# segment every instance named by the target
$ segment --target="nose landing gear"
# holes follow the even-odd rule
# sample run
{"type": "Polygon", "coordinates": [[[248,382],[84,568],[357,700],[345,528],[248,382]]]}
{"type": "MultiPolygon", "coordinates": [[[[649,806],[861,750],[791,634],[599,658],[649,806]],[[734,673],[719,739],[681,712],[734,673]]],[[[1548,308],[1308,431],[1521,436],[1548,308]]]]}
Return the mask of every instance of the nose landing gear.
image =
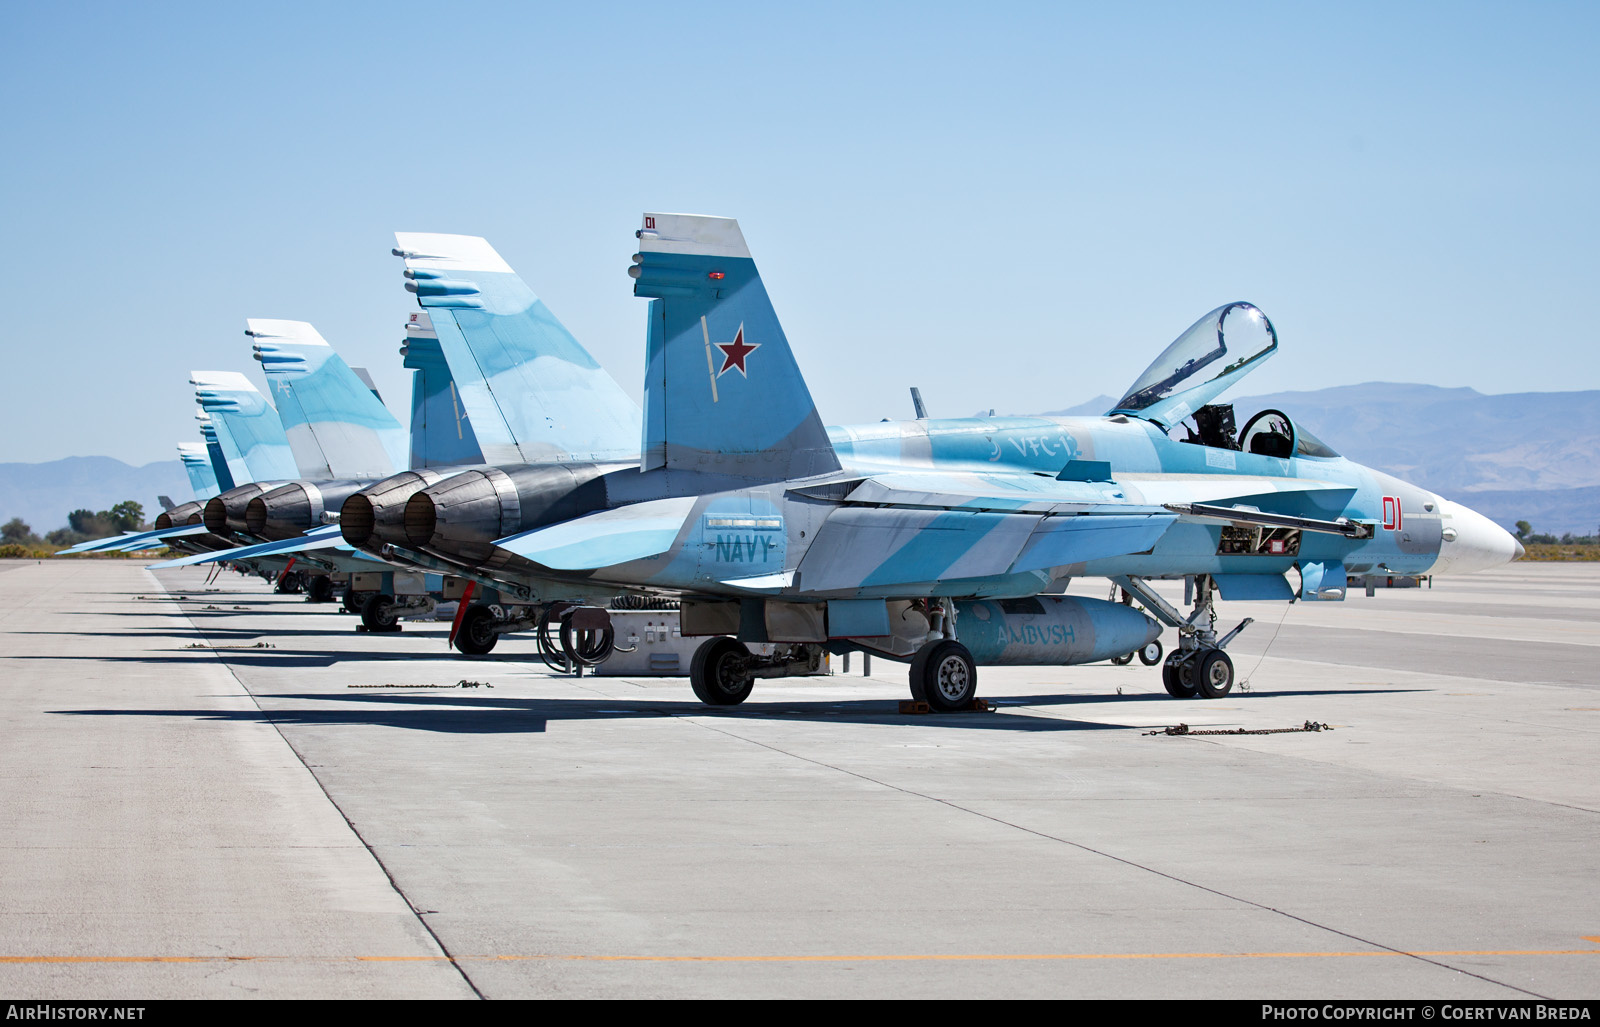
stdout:
{"type": "Polygon", "coordinates": [[[1155,617],[1180,631],[1180,647],[1168,655],[1162,666],[1162,681],[1167,692],[1175,698],[1220,698],[1228,694],[1235,685],[1235,667],[1223,648],[1254,620],[1247,618],[1221,638],[1216,635],[1215,588],[1210,576],[1198,575],[1194,582],[1194,611],[1186,618],[1158,595],[1141,579],[1128,576],[1113,579],[1128,592],[1138,595],[1155,617]]]}

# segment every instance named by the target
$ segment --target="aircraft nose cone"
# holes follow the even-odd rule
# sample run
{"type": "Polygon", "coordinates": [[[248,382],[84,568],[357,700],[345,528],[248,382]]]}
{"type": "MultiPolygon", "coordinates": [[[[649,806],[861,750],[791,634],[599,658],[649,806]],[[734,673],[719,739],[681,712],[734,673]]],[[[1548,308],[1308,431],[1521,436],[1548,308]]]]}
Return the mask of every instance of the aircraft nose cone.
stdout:
{"type": "Polygon", "coordinates": [[[1440,544],[1440,553],[1431,574],[1461,574],[1498,567],[1518,559],[1525,551],[1512,535],[1479,513],[1459,504],[1445,500],[1441,502],[1444,536],[1440,544]]]}

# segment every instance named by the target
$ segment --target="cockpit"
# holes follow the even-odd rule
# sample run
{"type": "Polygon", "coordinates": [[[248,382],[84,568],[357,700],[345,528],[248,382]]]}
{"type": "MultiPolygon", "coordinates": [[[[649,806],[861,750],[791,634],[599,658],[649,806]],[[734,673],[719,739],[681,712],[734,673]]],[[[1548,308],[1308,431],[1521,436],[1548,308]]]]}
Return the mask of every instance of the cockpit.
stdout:
{"type": "Polygon", "coordinates": [[[1153,423],[1175,437],[1180,429],[1187,434],[1181,441],[1221,449],[1285,458],[1293,456],[1338,457],[1337,453],[1279,410],[1263,410],[1251,417],[1237,434],[1233,405],[1208,403],[1277,351],[1278,338],[1269,318],[1251,303],[1233,302],[1210,312],[1185,331],[1144,371],[1110,413],[1134,416],[1153,423]]]}

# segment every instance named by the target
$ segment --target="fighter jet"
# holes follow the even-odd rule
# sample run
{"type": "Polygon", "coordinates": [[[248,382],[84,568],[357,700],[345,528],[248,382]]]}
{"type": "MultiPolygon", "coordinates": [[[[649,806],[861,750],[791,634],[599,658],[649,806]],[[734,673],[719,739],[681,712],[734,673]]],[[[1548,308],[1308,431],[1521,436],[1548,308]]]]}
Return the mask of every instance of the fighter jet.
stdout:
{"type": "MultiPolygon", "coordinates": [[[[1220,306],[1183,333],[1103,418],[932,419],[829,431],[823,427],[736,221],[701,216],[646,214],[634,263],[635,294],[650,299],[642,463],[615,465],[602,452],[460,475],[410,493],[397,520],[408,544],[389,548],[468,574],[529,605],[586,604],[627,591],[681,596],[683,633],[710,636],[692,661],[691,684],[703,702],[743,702],[756,680],[814,667],[824,650],[871,652],[910,663],[911,695],[942,711],[971,704],[980,664],[1070,665],[1130,652],[1156,637],[1163,623],[1178,630],[1181,644],[1162,667],[1166,689],[1178,697],[1226,695],[1235,679],[1225,647],[1242,627],[1217,634],[1214,598],[1340,600],[1350,576],[1458,572],[1503,563],[1517,556],[1517,542],[1487,519],[1424,490],[1344,459],[1278,411],[1262,412],[1234,438],[1226,409],[1205,404],[1277,351],[1277,332],[1263,313],[1246,302],[1220,306]],[[1120,603],[1055,594],[1074,576],[1107,577],[1144,601],[1154,618],[1120,603]],[[1147,586],[1160,577],[1191,579],[1194,610],[1185,617],[1147,586]],[[751,642],[782,643],[769,655],[752,655],[751,642]]],[[[506,270],[469,262],[430,267],[417,260],[418,292],[479,317],[496,314],[506,270]]]]}
{"type": "MultiPolygon", "coordinates": [[[[153,530],[136,539],[95,540],[69,551],[122,548],[164,540],[191,552],[220,551],[265,538],[290,537],[323,523],[324,510],[336,510],[345,496],[373,480],[391,474],[405,458],[404,432],[369,385],[346,364],[311,325],[304,322],[250,319],[245,330],[279,404],[276,410],[242,373],[216,371],[192,371],[204,441],[204,456],[193,447],[180,450],[193,481],[208,462],[216,485],[207,496],[163,512],[153,530]],[[202,538],[195,525],[203,525],[207,536],[202,538]]],[[[313,598],[327,598],[327,581],[312,575],[313,598]]]]}

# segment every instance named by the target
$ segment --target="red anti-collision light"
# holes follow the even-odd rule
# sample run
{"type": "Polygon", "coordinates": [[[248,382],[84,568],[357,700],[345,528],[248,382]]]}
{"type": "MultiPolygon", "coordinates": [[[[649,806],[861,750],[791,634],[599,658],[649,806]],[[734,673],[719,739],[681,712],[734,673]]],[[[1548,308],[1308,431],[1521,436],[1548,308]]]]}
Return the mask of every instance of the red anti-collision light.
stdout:
{"type": "Polygon", "coordinates": [[[713,271],[708,274],[708,278],[715,280],[720,280],[725,278],[725,273],[720,271],[713,271]]]}

